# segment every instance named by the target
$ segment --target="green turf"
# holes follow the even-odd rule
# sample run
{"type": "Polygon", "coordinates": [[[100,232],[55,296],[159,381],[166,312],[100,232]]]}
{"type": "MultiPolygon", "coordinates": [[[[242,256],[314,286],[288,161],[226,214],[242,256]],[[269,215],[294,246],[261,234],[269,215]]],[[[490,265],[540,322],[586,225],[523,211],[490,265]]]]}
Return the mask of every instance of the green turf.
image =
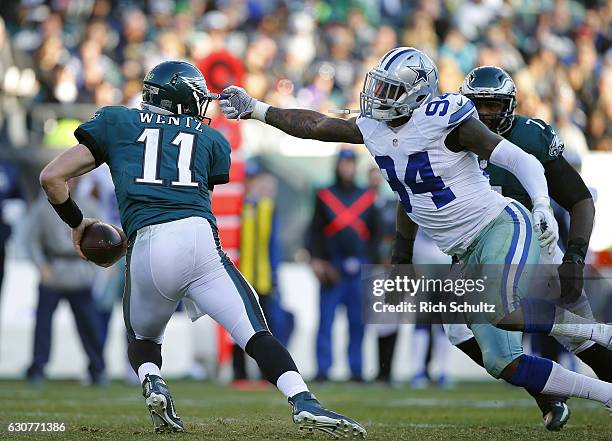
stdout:
{"type": "MultiPolygon", "coordinates": [[[[367,385],[337,384],[312,387],[319,399],[328,407],[353,417],[362,423],[368,431],[368,439],[379,440],[459,441],[464,440],[492,441],[551,440],[612,440],[612,421],[603,407],[581,400],[571,400],[572,419],[561,433],[549,433],[542,426],[540,415],[530,397],[524,391],[501,384],[480,384],[462,384],[451,390],[428,389],[419,391],[367,385]]],[[[62,381],[48,382],[43,388],[34,388],[23,382],[0,380],[0,439],[127,440],[160,439],[151,433],[151,423],[138,387],[114,383],[106,388],[84,388],[73,382],[62,381]],[[67,428],[65,433],[7,433],[7,423],[12,422],[64,422],[67,428]]],[[[179,413],[185,423],[187,433],[164,436],[176,440],[327,440],[329,436],[321,432],[310,435],[301,431],[291,423],[289,406],[276,390],[245,392],[211,384],[186,381],[168,381],[179,413]]]]}

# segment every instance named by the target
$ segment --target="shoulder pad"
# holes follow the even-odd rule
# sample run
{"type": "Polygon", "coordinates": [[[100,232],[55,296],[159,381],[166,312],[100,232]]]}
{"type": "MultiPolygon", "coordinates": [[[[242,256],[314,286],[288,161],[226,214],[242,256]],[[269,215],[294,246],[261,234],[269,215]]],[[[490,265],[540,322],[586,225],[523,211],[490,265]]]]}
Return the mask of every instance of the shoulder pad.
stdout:
{"type": "Polygon", "coordinates": [[[514,130],[519,130],[516,133],[516,143],[524,149],[535,156],[543,163],[549,162],[557,158],[562,155],[564,148],[564,144],[552,126],[540,119],[534,118],[528,118],[517,114],[518,122],[514,130]]]}
{"type": "Polygon", "coordinates": [[[442,137],[446,135],[456,127],[471,116],[478,116],[475,107],[471,100],[462,95],[449,93],[437,97],[425,105],[416,110],[413,116],[422,134],[429,139],[434,139],[442,137]]]}

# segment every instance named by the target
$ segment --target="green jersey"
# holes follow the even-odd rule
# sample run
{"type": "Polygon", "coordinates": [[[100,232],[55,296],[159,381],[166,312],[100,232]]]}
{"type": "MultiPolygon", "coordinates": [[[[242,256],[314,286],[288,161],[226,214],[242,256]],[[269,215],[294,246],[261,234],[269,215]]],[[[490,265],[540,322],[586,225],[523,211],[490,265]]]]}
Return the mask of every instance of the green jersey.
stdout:
{"type": "MultiPolygon", "coordinates": [[[[516,115],[511,128],[503,136],[526,152],[532,154],[541,162],[543,166],[557,159],[562,154],[564,146],[552,127],[539,119],[516,115]]],[[[505,196],[518,201],[531,210],[532,204],[530,196],[515,176],[510,172],[497,166],[487,163],[485,173],[489,176],[490,184],[494,190],[499,191],[505,196]]]]}
{"type": "Polygon", "coordinates": [[[74,133],[78,141],[88,147],[95,159],[96,167],[105,162],[109,166],[115,188],[122,226],[128,237],[144,226],[195,216],[207,218],[214,223],[210,198],[212,185],[229,182],[230,152],[229,143],[221,134],[198,119],[187,115],[164,115],[142,110],[116,106],[102,108],[88,121],[80,125],[74,133]]]}

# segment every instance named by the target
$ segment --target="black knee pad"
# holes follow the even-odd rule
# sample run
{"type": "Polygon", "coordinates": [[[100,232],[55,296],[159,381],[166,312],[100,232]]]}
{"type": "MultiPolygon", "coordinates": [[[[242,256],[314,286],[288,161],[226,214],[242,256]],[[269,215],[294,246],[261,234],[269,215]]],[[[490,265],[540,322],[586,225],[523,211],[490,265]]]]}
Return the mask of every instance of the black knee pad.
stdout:
{"type": "Polygon", "coordinates": [[[256,361],[262,373],[268,381],[275,385],[279,377],[284,373],[288,371],[299,371],[287,349],[268,331],[262,331],[252,336],[247,343],[245,349],[246,353],[256,361]]]}
{"type": "Polygon", "coordinates": [[[149,340],[135,340],[128,342],[128,357],[133,370],[138,374],[138,368],[143,364],[147,362],[153,363],[161,369],[162,364],[161,345],[149,340]]]}

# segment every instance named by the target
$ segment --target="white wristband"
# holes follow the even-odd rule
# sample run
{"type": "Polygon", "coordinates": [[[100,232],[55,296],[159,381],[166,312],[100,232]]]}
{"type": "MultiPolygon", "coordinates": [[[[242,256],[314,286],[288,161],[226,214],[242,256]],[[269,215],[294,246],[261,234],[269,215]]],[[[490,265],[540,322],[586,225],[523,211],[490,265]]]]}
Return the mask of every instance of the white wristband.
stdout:
{"type": "Polygon", "coordinates": [[[546,196],[538,196],[532,200],[532,203],[534,207],[537,205],[543,205],[550,206],[550,198],[546,196]]]}
{"type": "Polygon", "coordinates": [[[257,101],[256,101],[253,112],[251,114],[251,118],[259,120],[265,123],[265,116],[270,106],[269,104],[263,102],[257,101]]]}

